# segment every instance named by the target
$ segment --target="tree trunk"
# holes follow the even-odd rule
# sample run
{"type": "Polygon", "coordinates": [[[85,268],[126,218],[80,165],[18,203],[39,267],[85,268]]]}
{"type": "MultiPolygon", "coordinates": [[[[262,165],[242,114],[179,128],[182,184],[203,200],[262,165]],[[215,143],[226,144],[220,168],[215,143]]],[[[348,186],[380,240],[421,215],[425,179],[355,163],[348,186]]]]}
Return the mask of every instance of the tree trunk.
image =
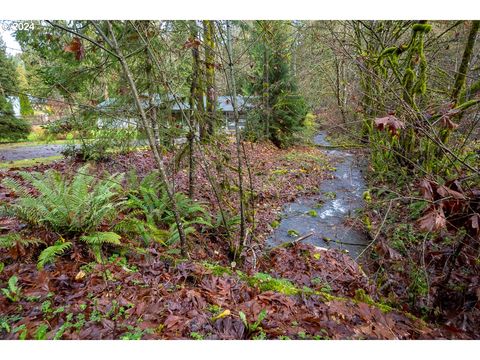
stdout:
{"type": "Polygon", "coordinates": [[[459,96],[461,92],[465,85],[466,79],[466,75],[468,71],[468,66],[472,56],[476,38],[480,24],[480,20],[472,21],[472,24],[464,51],[461,63],[456,75],[455,82],[452,93],[451,97],[454,105],[457,105],[459,101],[459,96]]]}
{"type": "Polygon", "coordinates": [[[205,71],[206,93],[206,135],[210,136],[214,134],[214,128],[216,113],[216,101],[215,78],[215,48],[214,33],[215,29],[213,20],[203,20],[204,34],[205,58],[205,71]]]}
{"type": "Polygon", "coordinates": [[[236,85],[232,60],[233,56],[231,34],[231,28],[230,23],[227,19],[227,42],[228,64],[230,83],[230,92],[234,113],[236,144],[236,150],[238,162],[238,170],[240,213],[240,237],[237,248],[235,249],[234,258],[236,260],[241,250],[241,245],[245,239],[246,234],[243,191],[243,175],[241,153],[241,144],[239,128],[239,116],[236,102],[237,98],[236,89],[236,85]]]}
{"type": "MultiPolygon", "coordinates": [[[[188,135],[189,157],[189,196],[192,200],[194,196],[194,168],[195,164],[194,157],[194,143],[195,133],[198,115],[199,97],[201,102],[203,97],[199,88],[199,73],[200,63],[198,47],[193,46],[191,49],[192,53],[192,72],[190,92],[189,105],[190,129],[188,135]]],[[[192,40],[198,39],[198,32],[196,22],[192,20],[191,27],[191,34],[192,40]]]]}
{"type": "Polygon", "coordinates": [[[270,114],[271,112],[269,102],[269,64],[268,47],[265,41],[264,48],[264,56],[263,79],[263,104],[264,108],[265,126],[265,137],[268,139],[270,135],[270,114]]]}

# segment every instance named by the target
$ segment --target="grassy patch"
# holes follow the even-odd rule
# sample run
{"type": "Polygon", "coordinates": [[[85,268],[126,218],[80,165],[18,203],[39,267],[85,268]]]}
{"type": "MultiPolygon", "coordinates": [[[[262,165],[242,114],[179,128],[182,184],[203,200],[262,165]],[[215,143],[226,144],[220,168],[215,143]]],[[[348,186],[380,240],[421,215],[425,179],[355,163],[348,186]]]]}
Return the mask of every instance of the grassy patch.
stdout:
{"type": "Polygon", "coordinates": [[[63,156],[61,155],[56,155],[54,156],[46,157],[42,158],[26,159],[7,162],[1,162],[0,165],[0,169],[18,168],[27,167],[43,164],[47,164],[63,158],[63,156]]]}
{"type": "Polygon", "coordinates": [[[299,165],[299,167],[307,167],[312,164],[320,165],[323,166],[328,167],[329,163],[327,157],[323,154],[319,152],[307,152],[293,151],[286,154],[283,158],[284,160],[295,163],[299,165]]]}
{"type": "Polygon", "coordinates": [[[327,141],[330,142],[331,146],[341,148],[360,148],[365,146],[358,141],[354,139],[348,134],[344,134],[336,132],[334,136],[329,134],[326,138],[327,141]]]}

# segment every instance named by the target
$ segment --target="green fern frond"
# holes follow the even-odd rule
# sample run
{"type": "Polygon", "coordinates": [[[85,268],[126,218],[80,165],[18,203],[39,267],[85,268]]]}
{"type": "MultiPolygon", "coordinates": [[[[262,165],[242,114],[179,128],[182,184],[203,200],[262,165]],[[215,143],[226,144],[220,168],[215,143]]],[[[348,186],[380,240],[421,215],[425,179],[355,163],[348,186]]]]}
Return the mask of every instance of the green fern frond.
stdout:
{"type": "Polygon", "coordinates": [[[121,245],[120,238],[121,240],[121,236],[113,232],[96,232],[89,235],[85,235],[80,237],[80,240],[90,245],[100,245],[100,246],[104,244],[121,245]]]}
{"type": "Polygon", "coordinates": [[[89,235],[80,236],[80,240],[88,244],[97,262],[101,263],[102,257],[102,253],[101,251],[102,245],[106,244],[117,245],[121,245],[120,240],[121,236],[113,232],[96,232],[89,235]]]}
{"type": "MultiPolygon", "coordinates": [[[[127,217],[117,229],[137,234],[147,243],[153,241],[170,244],[177,242],[179,237],[176,225],[174,213],[165,187],[161,185],[157,172],[152,172],[143,179],[138,186],[130,191],[128,198],[124,203],[126,209],[131,211],[127,217]],[[162,230],[167,226],[170,230],[162,230]]],[[[182,193],[175,193],[175,200],[177,209],[186,231],[187,235],[196,231],[192,225],[200,225],[204,227],[213,227],[210,215],[203,204],[193,200],[182,193]]]]}
{"type": "Polygon", "coordinates": [[[39,270],[43,269],[46,264],[54,262],[58,256],[62,255],[65,251],[71,248],[72,244],[71,242],[57,242],[56,244],[49,247],[43,250],[39,256],[37,266],[39,270]]]}
{"type": "Polygon", "coordinates": [[[30,246],[37,246],[42,243],[42,241],[38,239],[34,238],[25,238],[20,235],[21,234],[15,233],[10,233],[5,236],[1,236],[0,239],[0,248],[5,249],[9,249],[15,246],[29,247],[30,246]]]}
{"type": "MultiPolygon", "coordinates": [[[[171,225],[170,232],[170,236],[167,241],[167,245],[172,245],[178,242],[180,238],[177,226],[175,223],[171,225]]],[[[184,226],[184,232],[186,236],[195,233],[196,229],[194,227],[190,226],[184,226]]]]}

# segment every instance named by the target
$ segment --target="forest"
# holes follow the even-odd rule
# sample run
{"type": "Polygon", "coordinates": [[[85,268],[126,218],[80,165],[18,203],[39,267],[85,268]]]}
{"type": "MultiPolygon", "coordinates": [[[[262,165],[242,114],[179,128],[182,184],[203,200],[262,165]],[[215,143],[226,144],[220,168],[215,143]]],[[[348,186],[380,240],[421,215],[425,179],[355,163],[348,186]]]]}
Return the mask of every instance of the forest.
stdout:
{"type": "Polygon", "coordinates": [[[3,21],[0,42],[0,340],[162,339],[213,340],[480,339],[480,20],[41,20],[3,21]]]}

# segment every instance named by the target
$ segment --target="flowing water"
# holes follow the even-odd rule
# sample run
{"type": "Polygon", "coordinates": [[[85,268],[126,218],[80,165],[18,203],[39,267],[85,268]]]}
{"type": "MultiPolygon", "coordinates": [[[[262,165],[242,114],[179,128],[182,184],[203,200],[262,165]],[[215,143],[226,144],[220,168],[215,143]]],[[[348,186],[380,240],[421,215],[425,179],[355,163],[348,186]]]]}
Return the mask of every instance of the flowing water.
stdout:
{"type": "MultiPolygon", "coordinates": [[[[280,224],[269,239],[268,244],[274,246],[290,241],[295,241],[293,230],[301,236],[312,231],[313,235],[302,241],[319,247],[330,248],[337,248],[345,250],[355,259],[369,242],[363,232],[347,224],[346,220],[355,215],[355,210],[363,207],[363,194],[365,190],[365,183],[362,171],[364,167],[364,162],[353,154],[346,151],[334,150],[325,150],[327,156],[333,160],[333,165],[336,169],[332,179],[323,180],[319,185],[320,193],[316,196],[299,199],[292,203],[286,204],[282,210],[280,224]]],[[[325,133],[319,133],[314,139],[315,144],[329,146],[325,133]]]]}

